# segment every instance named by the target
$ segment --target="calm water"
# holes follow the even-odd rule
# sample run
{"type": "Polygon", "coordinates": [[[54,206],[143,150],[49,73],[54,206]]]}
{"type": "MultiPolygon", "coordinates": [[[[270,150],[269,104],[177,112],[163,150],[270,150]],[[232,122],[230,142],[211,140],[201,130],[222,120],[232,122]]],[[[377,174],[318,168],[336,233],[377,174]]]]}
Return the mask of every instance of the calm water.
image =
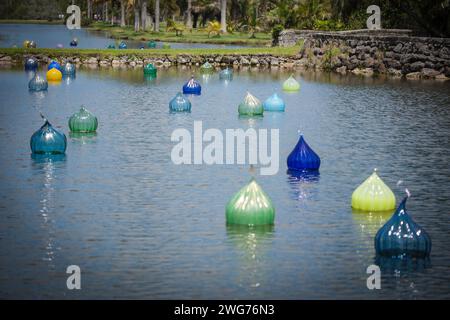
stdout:
{"type": "MultiPolygon", "coordinates": [[[[70,48],[70,43],[73,38],[78,38],[78,48],[97,48],[101,49],[105,48],[116,40],[110,38],[108,34],[104,32],[93,31],[89,31],[83,28],[79,30],[70,30],[64,25],[51,25],[29,24],[0,24],[0,47],[11,47],[15,45],[21,47],[24,40],[34,40],[37,44],[37,48],[56,48],[58,44],[62,44],[66,48],[70,48]]],[[[210,44],[198,43],[170,43],[171,48],[241,48],[244,46],[234,45],[210,44]]],[[[147,42],[124,40],[127,44],[127,48],[140,48],[143,44],[146,48],[147,42]]],[[[160,47],[163,43],[157,42],[157,47],[160,47]]]]}
{"type": "Polygon", "coordinates": [[[191,99],[193,106],[191,114],[169,114],[168,102],[181,87],[190,71],[172,68],[160,69],[156,80],[144,80],[141,69],[116,69],[78,70],[76,79],[53,86],[44,94],[30,94],[27,89],[28,76],[23,70],[5,69],[0,70],[0,147],[0,297],[5,298],[282,298],[290,299],[341,298],[385,299],[450,298],[450,93],[450,83],[399,81],[298,73],[302,87],[299,93],[281,94],[287,105],[286,113],[266,113],[260,120],[239,119],[236,109],[247,89],[261,99],[267,98],[289,76],[280,72],[245,70],[236,73],[233,82],[225,83],[215,75],[208,79],[202,78],[203,95],[191,99]],[[249,180],[248,167],[227,165],[173,165],[170,159],[172,130],[182,127],[192,131],[194,120],[203,120],[203,128],[280,128],[280,170],[275,176],[256,176],[276,207],[275,227],[255,230],[226,227],[224,210],[227,200],[249,180]],[[373,235],[389,216],[352,213],[350,206],[351,193],[375,168],[400,199],[406,186],[413,193],[407,207],[413,218],[427,230],[433,239],[432,259],[398,267],[382,260],[382,290],[369,291],[366,286],[366,268],[374,262],[373,235]],[[29,138],[43,123],[33,106],[37,106],[68,138],[67,156],[59,161],[46,162],[30,157],[29,138]],[[322,159],[319,177],[300,179],[286,175],[286,158],[296,142],[299,128],[322,159]],[[99,117],[99,130],[95,137],[74,138],[69,136],[67,120],[83,104],[99,117]],[[82,273],[82,290],[74,292],[66,289],[66,267],[73,264],[80,265],[82,273]],[[402,187],[396,187],[397,180],[403,180],[402,187]]]}

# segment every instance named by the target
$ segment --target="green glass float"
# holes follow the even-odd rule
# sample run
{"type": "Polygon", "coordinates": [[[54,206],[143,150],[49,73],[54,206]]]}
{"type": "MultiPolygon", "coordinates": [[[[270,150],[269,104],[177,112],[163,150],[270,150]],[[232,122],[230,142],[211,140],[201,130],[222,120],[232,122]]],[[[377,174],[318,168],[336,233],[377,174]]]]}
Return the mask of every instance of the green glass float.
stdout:
{"type": "Polygon", "coordinates": [[[162,49],[170,49],[171,47],[171,45],[167,43],[163,43],[162,45],[162,49]]]}
{"type": "Polygon", "coordinates": [[[154,66],[154,65],[150,63],[148,64],[144,67],[144,74],[147,75],[156,76],[157,72],[157,70],[154,66]]]}
{"type": "Polygon", "coordinates": [[[300,89],[300,85],[298,81],[291,75],[286,81],[284,81],[282,88],[285,91],[293,92],[301,90],[300,89]]]}
{"type": "Polygon", "coordinates": [[[274,224],[275,210],[270,199],[253,177],[252,177],[249,183],[236,193],[228,203],[226,207],[226,223],[232,225],[245,225],[249,226],[268,225],[274,224]]]}
{"type": "Polygon", "coordinates": [[[71,116],[69,120],[69,127],[71,132],[82,133],[90,133],[95,132],[98,126],[98,121],[96,117],[91,113],[83,106],[81,106],[80,111],[76,113],[71,116]]]}
{"type": "Polygon", "coordinates": [[[213,67],[208,61],[206,62],[200,67],[200,71],[203,73],[212,73],[213,71],[213,67]]]}
{"type": "Polygon", "coordinates": [[[240,103],[238,109],[239,115],[253,116],[262,115],[263,115],[264,109],[262,103],[255,97],[250,93],[248,91],[247,94],[244,100],[241,104],[240,103]]]}
{"type": "Polygon", "coordinates": [[[147,44],[147,47],[150,48],[156,48],[156,42],[154,40],[150,40],[147,44]]]}

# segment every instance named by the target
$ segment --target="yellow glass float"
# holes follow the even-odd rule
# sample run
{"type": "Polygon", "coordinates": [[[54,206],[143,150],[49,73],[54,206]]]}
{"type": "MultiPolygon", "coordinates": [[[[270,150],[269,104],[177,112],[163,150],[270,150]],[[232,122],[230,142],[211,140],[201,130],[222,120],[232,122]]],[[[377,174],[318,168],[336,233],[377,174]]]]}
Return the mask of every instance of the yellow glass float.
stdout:
{"type": "Polygon", "coordinates": [[[352,208],[357,210],[370,211],[386,211],[395,209],[396,203],[395,195],[392,191],[382,180],[378,175],[375,168],[374,171],[360,186],[356,188],[352,195],[352,208]]]}
{"type": "Polygon", "coordinates": [[[299,91],[300,89],[300,84],[292,75],[283,83],[282,88],[285,91],[292,92],[299,91]]]}
{"type": "Polygon", "coordinates": [[[57,82],[62,80],[62,74],[58,69],[54,68],[48,70],[46,75],[47,77],[47,81],[57,82]]]}

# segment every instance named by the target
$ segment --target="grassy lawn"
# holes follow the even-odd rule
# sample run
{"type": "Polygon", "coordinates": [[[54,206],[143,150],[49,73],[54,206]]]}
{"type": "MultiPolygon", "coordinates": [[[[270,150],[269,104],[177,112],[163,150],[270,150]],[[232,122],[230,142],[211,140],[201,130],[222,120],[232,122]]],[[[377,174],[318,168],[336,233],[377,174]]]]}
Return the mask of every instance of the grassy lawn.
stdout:
{"type": "MultiPolygon", "coordinates": [[[[135,32],[133,27],[129,26],[122,28],[118,26],[111,26],[110,24],[98,23],[93,23],[90,28],[91,30],[104,31],[108,32],[113,38],[120,39],[140,40],[144,41],[153,40],[157,41],[174,42],[199,43],[228,44],[256,45],[261,46],[269,45],[271,42],[271,34],[267,33],[256,33],[254,38],[250,38],[248,33],[235,32],[222,35],[219,37],[211,35],[209,38],[206,31],[199,29],[200,30],[184,31],[182,36],[176,36],[175,32],[135,32]]],[[[165,29],[163,24],[160,30],[165,29]]]]}
{"type": "Polygon", "coordinates": [[[62,24],[60,25],[64,24],[64,20],[51,20],[53,21],[45,20],[28,20],[10,19],[0,19],[0,24],[62,24]]]}

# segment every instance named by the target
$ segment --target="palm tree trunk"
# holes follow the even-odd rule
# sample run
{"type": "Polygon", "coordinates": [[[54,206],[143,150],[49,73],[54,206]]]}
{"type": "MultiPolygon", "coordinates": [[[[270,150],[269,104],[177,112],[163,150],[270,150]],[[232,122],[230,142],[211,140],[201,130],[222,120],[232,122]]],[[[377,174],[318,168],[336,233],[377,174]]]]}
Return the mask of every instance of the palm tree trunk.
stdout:
{"type": "Polygon", "coordinates": [[[91,19],[92,17],[92,0],[87,0],[87,15],[88,17],[86,18],[91,19]]]}
{"type": "Polygon", "coordinates": [[[134,3],[134,28],[135,32],[139,31],[140,29],[140,18],[139,5],[138,0],[135,0],[134,3]]]}
{"type": "Polygon", "coordinates": [[[221,30],[224,34],[225,33],[227,32],[226,17],[226,7],[227,1],[225,0],[221,0],[221,30]]]}
{"type": "Polygon", "coordinates": [[[125,27],[126,23],[125,25],[125,0],[121,0],[120,2],[121,10],[121,16],[120,25],[121,27],[125,27]]]}
{"type": "Polygon", "coordinates": [[[105,11],[105,16],[104,14],[105,20],[105,22],[108,22],[109,21],[108,14],[108,1],[106,1],[104,5],[105,11]]]}
{"type": "Polygon", "coordinates": [[[159,32],[159,28],[160,12],[160,0],[155,0],[155,19],[154,30],[155,32],[159,32]]]}
{"type": "Polygon", "coordinates": [[[192,0],[188,0],[187,15],[187,22],[186,24],[188,29],[191,29],[192,27],[192,13],[191,15],[192,7],[192,0]]]}
{"type": "Polygon", "coordinates": [[[143,0],[142,2],[141,11],[141,26],[143,31],[145,31],[147,27],[146,23],[147,17],[147,0],[143,0]]]}

